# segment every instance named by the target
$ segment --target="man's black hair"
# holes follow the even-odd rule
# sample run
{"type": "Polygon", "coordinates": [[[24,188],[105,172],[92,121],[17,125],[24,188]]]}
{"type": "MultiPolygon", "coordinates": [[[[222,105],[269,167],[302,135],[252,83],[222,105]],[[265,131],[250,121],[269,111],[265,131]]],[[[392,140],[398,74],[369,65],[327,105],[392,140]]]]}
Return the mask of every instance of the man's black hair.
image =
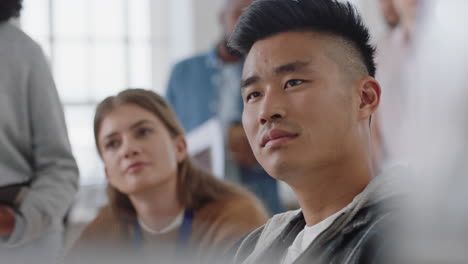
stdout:
{"type": "Polygon", "coordinates": [[[22,8],[22,0],[0,0],[0,23],[3,22],[8,21],[10,18],[19,16],[21,8],[22,8]]]}
{"type": "Polygon", "coordinates": [[[369,43],[370,35],[361,18],[353,6],[349,3],[342,3],[335,0],[257,0],[247,8],[240,18],[230,39],[228,45],[233,52],[244,56],[248,54],[255,42],[283,32],[306,31],[311,31],[328,34],[341,37],[352,44],[358,51],[369,75],[374,77],[376,69],[374,60],[375,48],[369,43]]]}

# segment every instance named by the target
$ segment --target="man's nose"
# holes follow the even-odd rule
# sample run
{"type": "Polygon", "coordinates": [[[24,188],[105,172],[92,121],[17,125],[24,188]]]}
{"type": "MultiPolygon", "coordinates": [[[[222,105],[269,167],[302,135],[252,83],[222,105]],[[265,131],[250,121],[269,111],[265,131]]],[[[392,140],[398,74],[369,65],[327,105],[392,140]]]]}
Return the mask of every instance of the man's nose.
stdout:
{"type": "Polygon", "coordinates": [[[268,122],[273,122],[278,121],[286,117],[286,109],[284,99],[281,95],[281,92],[270,92],[266,94],[263,100],[261,110],[259,121],[262,125],[266,124],[268,122]]]}

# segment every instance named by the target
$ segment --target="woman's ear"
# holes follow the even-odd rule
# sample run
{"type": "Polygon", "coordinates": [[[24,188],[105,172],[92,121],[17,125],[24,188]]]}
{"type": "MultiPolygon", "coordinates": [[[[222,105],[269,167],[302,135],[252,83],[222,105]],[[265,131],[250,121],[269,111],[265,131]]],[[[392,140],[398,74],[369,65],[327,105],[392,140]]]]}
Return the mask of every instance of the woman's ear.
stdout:
{"type": "Polygon", "coordinates": [[[379,83],[375,79],[371,77],[366,77],[360,81],[359,86],[360,103],[359,110],[359,120],[367,120],[376,110],[380,102],[381,90],[379,83]]]}
{"type": "Polygon", "coordinates": [[[183,160],[184,160],[187,154],[187,145],[185,137],[181,135],[180,135],[176,137],[175,136],[174,141],[176,149],[176,154],[177,162],[179,163],[183,160]]]}

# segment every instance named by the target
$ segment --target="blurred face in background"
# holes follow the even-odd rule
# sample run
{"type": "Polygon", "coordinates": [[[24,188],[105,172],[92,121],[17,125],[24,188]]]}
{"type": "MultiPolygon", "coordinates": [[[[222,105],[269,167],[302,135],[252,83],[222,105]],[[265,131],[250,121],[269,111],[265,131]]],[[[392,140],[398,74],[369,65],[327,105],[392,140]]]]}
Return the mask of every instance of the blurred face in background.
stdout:
{"type": "Polygon", "coordinates": [[[394,0],[379,0],[380,7],[385,21],[389,27],[393,28],[397,25],[399,21],[399,17],[394,5],[394,0]]]}
{"type": "Polygon", "coordinates": [[[172,137],[168,130],[160,119],[152,113],[136,105],[130,104],[125,104],[115,108],[111,112],[106,115],[101,124],[101,128],[98,137],[99,141],[98,146],[104,163],[106,168],[106,175],[111,185],[123,193],[129,195],[135,194],[169,184],[176,184],[178,163],[184,159],[186,155],[186,147],[184,138],[182,136],[176,137],[172,137]]]}
{"type": "Polygon", "coordinates": [[[395,8],[397,11],[400,18],[400,20],[405,30],[408,34],[412,34],[413,31],[416,18],[418,12],[417,11],[418,7],[421,3],[420,2],[422,1],[418,0],[394,0],[394,4],[395,8]]]}
{"type": "Polygon", "coordinates": [[[225,4],[223,9],[220,15],[220,23],[223,29],[224,41],[226,41],[232,33],[237,22],[243,10],[251,4],[254,0],[224,0],[225,4]]]}

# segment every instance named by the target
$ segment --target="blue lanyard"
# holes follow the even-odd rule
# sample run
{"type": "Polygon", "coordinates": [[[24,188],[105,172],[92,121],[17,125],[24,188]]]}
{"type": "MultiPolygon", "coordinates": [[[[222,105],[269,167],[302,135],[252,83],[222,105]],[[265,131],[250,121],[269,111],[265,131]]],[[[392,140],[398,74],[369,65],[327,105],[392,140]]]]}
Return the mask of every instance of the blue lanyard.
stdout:
{"type": "MultiPolygon", "coordinates": [[[[190,210],[185,210],[183,221],[178,235],[177,245],[177,250],[181,250],[185,248],[187,245],[192,229],[193,216],[193,212],[190,210]]],[[[137,248],[141,247],[143,242],[142,235],[142,231],[138,221],[135,221],[134,228],[134,243],[137,248]]]]}

